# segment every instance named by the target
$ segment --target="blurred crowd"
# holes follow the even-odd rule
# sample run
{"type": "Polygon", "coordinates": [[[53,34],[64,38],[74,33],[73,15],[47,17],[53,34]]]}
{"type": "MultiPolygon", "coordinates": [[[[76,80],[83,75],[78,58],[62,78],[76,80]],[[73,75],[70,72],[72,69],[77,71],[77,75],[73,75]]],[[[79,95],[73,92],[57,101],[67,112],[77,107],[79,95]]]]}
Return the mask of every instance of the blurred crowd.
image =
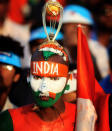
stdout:
{"type": "MultiPolygon", "coordinates": [[[[0,111],[7,110],[5,109],[17,107],[28,104],[34,103],[34,100],[32,96],[29,82],[30,64],[31,55],[46,38],[46,35],[43,28],[42,21],[42,12],[43,6],[47,0],[0,0],[0,111]],[[10,59],[6,58],[2,59],[3,54],[2,53],[3,51],[7,52],[11,51],[13,56],[14,53],[14,58],[10,59]],[[21,60],[21,64],[19,63],[21,60]]],[[[76,103],[77,81],[76,83],[77,75],[77,25],[80,23],[83,27],[83,31],[86,35],[94,66],[95,76],[106,93],[112,93],[112,1],[110,0],[58,0],[64,8],[62,28],[58,35],[56,39],[62,46],[64,46],[69,56],[70,62],[69,67],[69,71],[73,78],[72,81],[69,81],[70,87],[70,91],[66,91],[63,97],[64,100],[72,103],[76,103]]],[[[50,19],[47,16],[47,22],[49,23],[50,19]]],[[[49,26],[47,26],[47,31],[50,32],[49,26]]]]}

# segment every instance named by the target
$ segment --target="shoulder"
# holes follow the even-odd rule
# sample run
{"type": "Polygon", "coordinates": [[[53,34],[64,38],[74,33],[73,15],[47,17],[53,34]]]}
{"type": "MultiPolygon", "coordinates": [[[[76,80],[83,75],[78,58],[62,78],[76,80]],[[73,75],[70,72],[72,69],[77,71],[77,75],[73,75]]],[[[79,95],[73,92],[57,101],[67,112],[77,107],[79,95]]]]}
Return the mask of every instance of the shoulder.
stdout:
{"type": "Polygon", "coordinates": [[[0,113],[0,131],[13,131],[13,124],[12,119],[8,110],[5,111],[0,113]]]}
{"type": "Polygon", "coordinates": [[[28,104],[30,105],[26,105],[18,108],[12,109],[9,110],[10,114],[12,117],[16,115],[14,114],[18,115],[17,114],[19,115],[20,114],[25,114],[31,111],[34,105],[35,104],[28,104]]]}

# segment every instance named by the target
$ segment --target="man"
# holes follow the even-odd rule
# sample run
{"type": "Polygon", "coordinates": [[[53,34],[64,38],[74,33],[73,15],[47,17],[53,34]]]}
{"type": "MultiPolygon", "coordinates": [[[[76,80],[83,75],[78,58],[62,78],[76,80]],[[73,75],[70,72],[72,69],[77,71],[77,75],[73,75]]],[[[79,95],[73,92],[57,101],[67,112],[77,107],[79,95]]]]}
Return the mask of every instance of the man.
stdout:
{"type": "Polygon", "coordinates": [[[12,110],[8,110],[4,112],[0,115],[0,130],[11,130],[9,131],[18,130],[24,131],[27,130],[31,131],[44,130],[52,130],[56,131],[58,130],[62,131],[67,130],[73,130],[74,126],[75,116],[75,105],[73,104],[64,102],[62,98],[61,97],[66,89],[66,84],[69,77],[68,72],[68,57],[62,46],[60,46],[57,42],[53,43],[50,41],[51,42],[46,42],[39,47],[33,54],[31,60],[31,70],[30,81],[31,87],[35,100],[35,104],[30,105],[22,107],[12,110]]]}
{"type": "Polygon", "coordinates": [[[16,81],[17,83],[20,77],[20,71],[21,65],[20,56],[24,55],[22,53],[23,48],[19,45],[19,43],[13,40],[9,37],[0,36],[0,44],[1,42],[0,47],[0,110],[4,110],[9,108],[13,108],[13,107],[8,98],[8,96],[11,90],[12,86],[12,84],[16,83],[16,81]]]}
{"type": "MultiPolygon", "coordinates": [[[[34,100],[31,93],[31,88],[30,90],[29,85],[27,81],[28,80],[29,82],[29,76],[28,76],[30,69],[31,68],[26,68],[26,69],[24,68],[21,72],[21,77],[18,83],[17,85],[16,83],[16,86],[11,92],[10,98],[13,103],[18,106],[21,106],[29,104],[34,103],[34,100]],[[25,95],[24,93],[25,91],[25,95]]],[[[31,32],[29,44],[30,48],[31,55],[32,54],[35,52],[36,48],[38,48],[41,44],[41,42],[42,44],[44,40],[45,42],[46,35],[44,31],[44,29],[41,25],[41,27],[39,27],[35,29],[34,28],[31,32]]],[[[57,41],[60,42],[63,40],[63,35],[60,31],[58,35],[56,38],[57,41]]],[[[49,35],[50,32],[50,27],[47,26],[48,27],[46,27],[49,35]]],[[[30,56],[28,61],[30,61],[30,57],[31,58],[30,56]]],[[[56,30],[55,31],[56,33],[56,30]]],[[[29,64],[30,66],[30,63],[29,64]]]]}
{"type": "Polygon", "coordinates": [[[109,65],[108,64],[108,56],[105,48],[96,41],[91,39],[91,35],[93,26],[94,26],[94,22],[90,11],[84,7],[79,5],[69,5],[64,8],[63,22],[64,40],[64,45],[69,53],[70,55],[70,61],[72,65],[73,63],[77,64],[76,60],[77,58],[77,25],[79,24],[83,25],[83,29],[85,34],[87,37],[88,42],[89,46],[93,59],[94,66],[95,70],[95,75],[97,80],[101,80],[101,78],[102,78],[108,74],[109,65]],[[103,60],[102,58],[103,55],[103,60]]]}

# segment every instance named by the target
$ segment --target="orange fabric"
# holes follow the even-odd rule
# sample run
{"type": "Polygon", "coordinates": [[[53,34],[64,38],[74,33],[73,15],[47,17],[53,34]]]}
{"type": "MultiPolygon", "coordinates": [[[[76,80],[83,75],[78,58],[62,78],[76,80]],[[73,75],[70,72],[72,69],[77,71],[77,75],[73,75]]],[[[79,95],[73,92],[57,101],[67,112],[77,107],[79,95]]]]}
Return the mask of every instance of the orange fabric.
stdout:
{"type": "Polygon", "coordinates": [[[95,88],[95,84],[94,69],[90,53],[87,42],[86,38],[82,31],[81,27],[78,27],[78,53],[77,58],[78,56],[77,61],[77,80],[78,90],[77,88],[78,97],[81,98],[89,99],[93,101],[94,97],[95,88]]]}
{"type": "Polygon", "coordinates": [[[47,77],[67,77],[68,73],[68,67],[66,65],[52,62],[46,61],[48,62],[44,61],[32,61],[31,64],[31,73],[34,75],[42,76],[47,77]]]}
{"type": "Polygon", "coordinates": [[[59,117],[55,120],[50,122],[46,122],[41,119],[40,118],[37,114],[33,111],[32,110],[33,105],[26,106],[15,109],[10,109],[9,112],[11,116],[13,121],[13,125],[14,131],[73,131],[75,119],[75,113],[76,109],[75,104],[65,103],[65,112],[63,113],[61,113],[60,117],[59,117]]]}
{"type": "MultiPolygon", "coordinates": [[[[97,113],[97,119],[95,127],[96,128],[95,131],[110,131],[109,122],[109,113],[108,109],[109,103],[108,105],[109,95],[104,92],[101,86],[100,86],[95,78],[94,73],[94,69],[91,57],[89,50],[88,45],[86,38],[81,29],[81,27],[78,27],[78,53],[77,64],[78,62],[77,71],[77,75],[78,91],[78,97],[80,98],[89,99],[93,102],[95,109],[97,113]]],[[[83,119],[83,116],[82,117],[83,119]]]]}
{"type": "Polygon", "coordinates": [[[8,13],[9,18],[10,18],[14,21],[20,24],[22,24],[24,22],[23,13],[22,15],[22,10],[23,6],[27,3],[28,0],[10,0],[10,2],[9,15],[8,13]]]}

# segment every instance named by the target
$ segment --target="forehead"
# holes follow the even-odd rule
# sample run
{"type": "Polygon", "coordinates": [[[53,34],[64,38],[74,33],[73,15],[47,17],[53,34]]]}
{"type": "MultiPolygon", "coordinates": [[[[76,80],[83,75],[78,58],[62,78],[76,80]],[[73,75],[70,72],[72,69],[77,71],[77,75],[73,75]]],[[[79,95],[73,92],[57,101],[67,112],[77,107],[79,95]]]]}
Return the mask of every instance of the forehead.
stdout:
{"type": "Polygon", "coordinates": [[[14,66],[4,63],[1,63],[0,61],[0,67],[1,67],[10,71],[13,70],[14,70],[14,66]]]}
{"type": "Polygon", "coordinates": [[[89,28],[90,26],[86,24],[78,23],[67,23],[63,24],[63,29],[66,29],[64,30],[69,29],[67,30],[71,29],[75,29],[76,28],[77,29],[78,24],[80,24],[85,27],[89,28]]]}

